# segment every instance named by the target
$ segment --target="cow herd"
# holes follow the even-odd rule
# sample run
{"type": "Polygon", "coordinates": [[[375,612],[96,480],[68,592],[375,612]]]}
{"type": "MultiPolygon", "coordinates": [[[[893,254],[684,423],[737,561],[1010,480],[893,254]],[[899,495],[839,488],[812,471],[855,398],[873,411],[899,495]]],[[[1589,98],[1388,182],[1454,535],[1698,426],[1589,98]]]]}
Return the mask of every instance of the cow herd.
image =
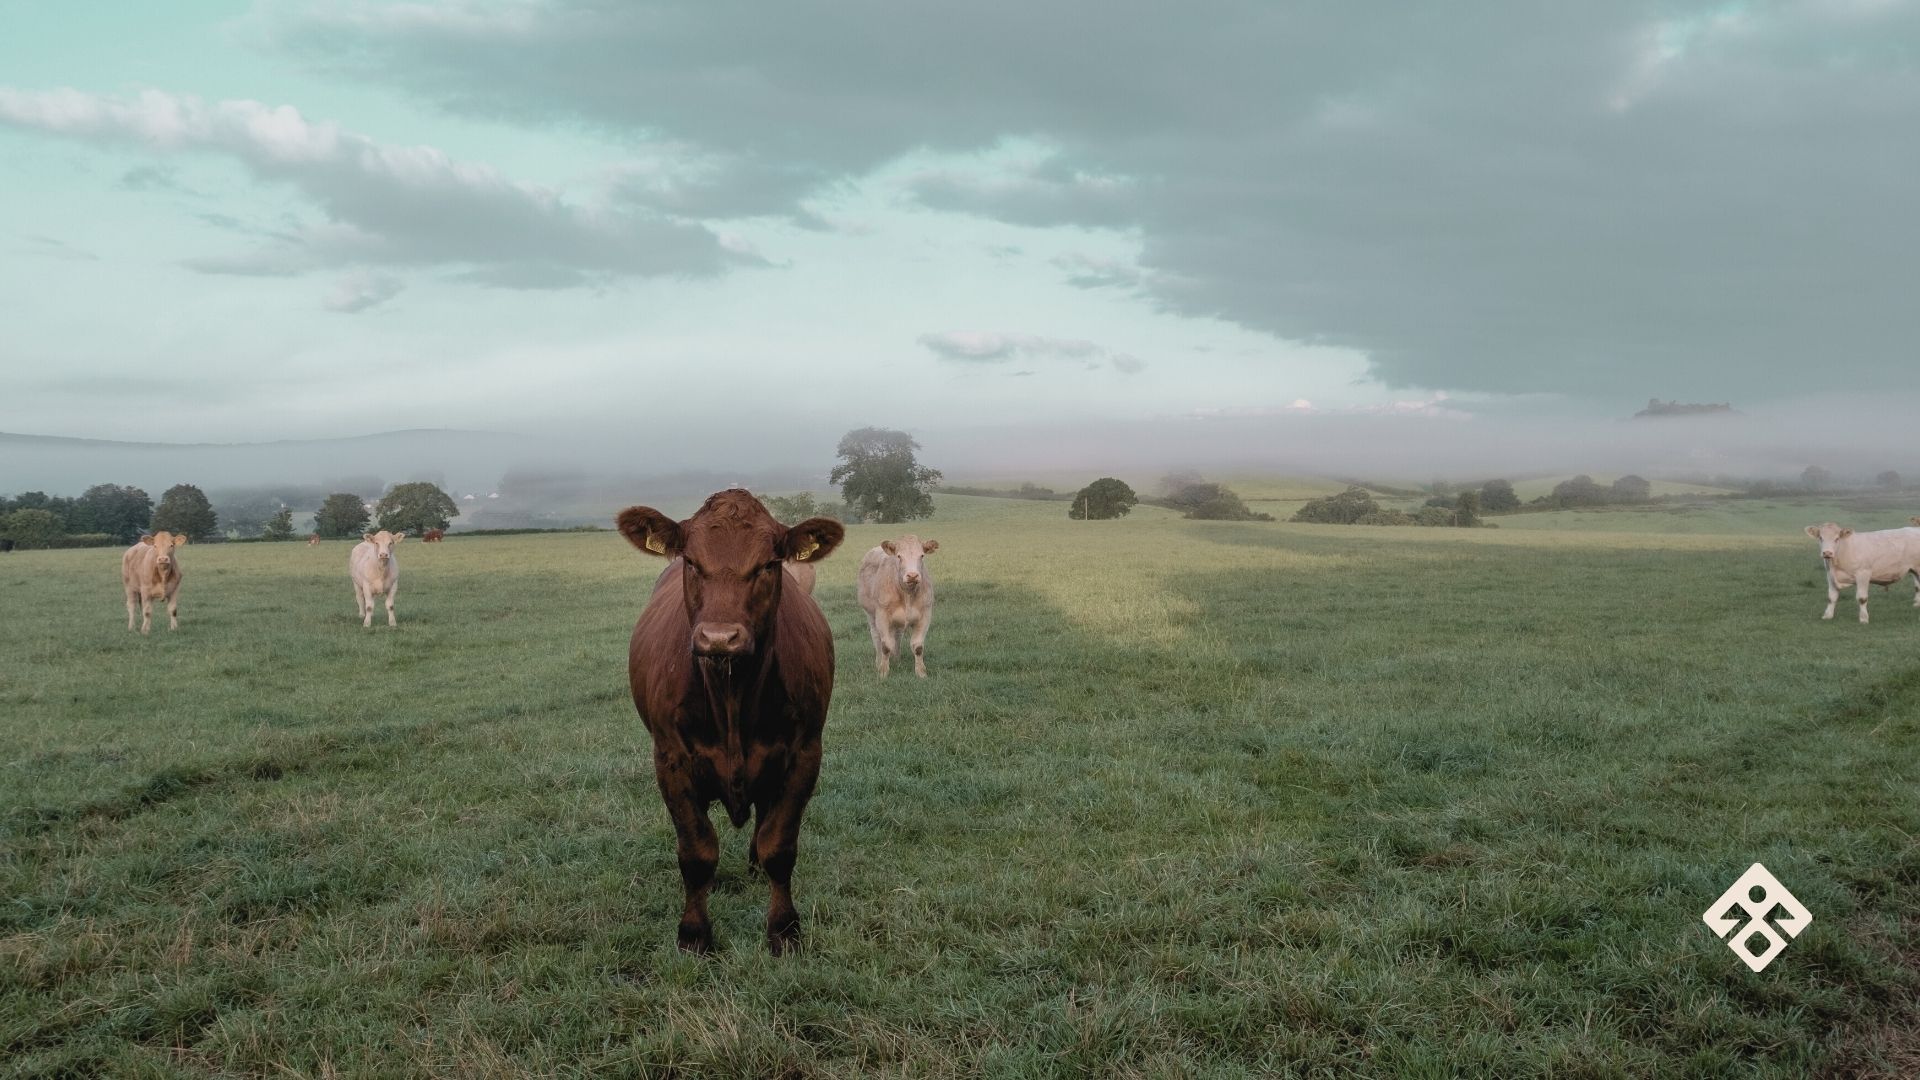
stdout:
{"type": "MultiPolygon", "coordinates": [[[[765,932],[767,946],[776,956],[799,946],[802,925],[790,891],[801,821],[815,788],[822,760],[821,735],[834,686],[833,632],[813,595],[817,564],[836,551],[846,535],[840,522],[820,517],[784,526],[747,490],[731,489],[710,496],[692,517],[679,522],[648,506],[632,506],[617,515],[618,530],[637,550],[667,560],[629,638],[628,675],[633,702],[652,739],[656,780],[674,829],[685,900],[676,938],[681,949],[704,954],[714,946],[707,906],[720,850],[708,809],[718,801],[735,827],[754,821],[747,857],[771,885],[765,932]]],[[[856,594],[868,622],[877,671],[884,678],[904,632],[919,676],[926,677],[925,651],[935,587],[925,562],[939,544],[910,535],[885,541],[865,553],[858,568],[856,594]]],[[[1805,529],[1818,542],[1829,582],[1825,618],[1832,619],[1841,588],[1856,587],[1860,622],[1868,622],[1868,590],[1913,576],[1920,607],[1920,516],[1907,528],[1861,533],[1830,522],[1805,529]]],[[[142,633],[149,632],[153,602],[166,601],[170,628],[177,629],[181,570],[175,553],[186,538],[159,531],[129,548],[121,558],[130,630],[140,607],[142,633]]],[[[357,610],[365,628],[383,600],[392,627],[399,575],[394,550],[407,533],[368,532],[348,557],[357,610]]]]}

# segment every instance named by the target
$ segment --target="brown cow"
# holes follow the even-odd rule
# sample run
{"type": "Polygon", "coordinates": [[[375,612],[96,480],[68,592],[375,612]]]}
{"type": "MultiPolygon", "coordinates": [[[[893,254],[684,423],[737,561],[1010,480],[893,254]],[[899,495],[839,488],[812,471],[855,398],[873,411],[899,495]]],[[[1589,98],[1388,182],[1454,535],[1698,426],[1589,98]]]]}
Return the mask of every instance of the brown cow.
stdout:
{"type": "Polygon", "coordinates": [[[765,940],[775,956],[799,946],[800,922],[789,891],[801,818],[814,789],[821,760],[821,735],[832,689],[834,657],[831,629],[811,595],[790,585],[782,562],[810,563],[828,556],[844,539],[840,523],[816,517],[787,529],[745,490],[732,489],[712,495],[692,518],[680,523],[647,506],[630,507],[618,514],[618,528],[636,548],[671,560],[655,584],[630,640],[629,671],[633,700],[652,738],[657,782],[674,825],[686,901],[677,932],[681,949],[704,954],[714,943],[707,908],[719,847],[707,810],[719,800],[736,828],[755,816],[748,861],[765,872],[771,885],[765,940]]]}
{"type": "Polygon", "coordinates": [[[141,614],[139,630],[143,635],[150,632],[152,607],[155,600],[165,599],[170,630],[178,630],[178,592],[183,578],[173,550],[187,542],[186,536],[162,531],[142,538],[123,553],[123,579],[129,630],[134,630],[136,606],[141,614]]]}
{"type": "Polygon", "coordinates": [[[318,545],[321,541],[321,536],[317,533],[311,533],[307,541],[309,547],[318,545]]]}
{"type": "Polygon", "coordinates": [[[422,537],[422,542],[426,543],[443,542],[446,533],[443,529],[436,528],[425,531],[422,537]]]}

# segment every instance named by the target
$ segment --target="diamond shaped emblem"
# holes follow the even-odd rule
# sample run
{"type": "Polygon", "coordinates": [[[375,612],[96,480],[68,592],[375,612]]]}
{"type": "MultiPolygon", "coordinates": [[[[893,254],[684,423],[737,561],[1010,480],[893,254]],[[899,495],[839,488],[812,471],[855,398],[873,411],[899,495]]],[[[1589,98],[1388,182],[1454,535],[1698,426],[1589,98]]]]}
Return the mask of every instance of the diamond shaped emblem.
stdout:
{"type": "Polygon", "coordinates": [[[1702,920],[1755,972],[1763,971],[1786,947],[1789,939],[1796,937],[1811,923],[1811,913],[1761,864],[1756,862],[1706,910],[1702,920]]]}

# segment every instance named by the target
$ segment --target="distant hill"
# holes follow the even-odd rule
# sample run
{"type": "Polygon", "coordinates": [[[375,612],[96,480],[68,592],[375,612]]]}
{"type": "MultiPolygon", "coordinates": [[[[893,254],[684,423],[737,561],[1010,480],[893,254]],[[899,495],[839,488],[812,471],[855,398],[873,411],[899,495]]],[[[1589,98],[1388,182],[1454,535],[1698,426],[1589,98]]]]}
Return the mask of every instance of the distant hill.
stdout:
{"type": "Polygon", "coordinates": [[[155,494],[173,484],[187,482],[209,489],[288,483],[318,484],[347,478],[430,479],[449,486],[490,487],[508,467],[543,455],[544,441],[516,434],[452,429],[415,429],[341,438],[240,443],[179,443],[119,441],[0,432],[0,492],[42,490],[56,494],[74,494],[93,484],[107,482],[139,485],[155,494]]]}
{"type": "Polygon", "coordinates": [[[1676,401],[1663,402],[1656,398],[1650,398],[1646,408],[1634,414],[1635,418],[1658,418],[1709,415],[1739,415],[1729,403],[1683,403],[1676,401]]]}

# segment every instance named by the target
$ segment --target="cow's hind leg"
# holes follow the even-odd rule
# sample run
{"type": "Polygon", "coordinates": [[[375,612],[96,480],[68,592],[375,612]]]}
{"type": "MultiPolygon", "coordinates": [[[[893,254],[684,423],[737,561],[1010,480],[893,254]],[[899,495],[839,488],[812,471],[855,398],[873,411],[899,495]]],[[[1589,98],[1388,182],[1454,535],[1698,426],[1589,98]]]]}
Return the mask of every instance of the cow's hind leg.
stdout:
{"type": "Polygon", "coordinates": [[[127,615],[127,629],[131,631],[136,629],[137,621],[138,591],[130,588],[125,590],[125,596],[127,615]]]}
{"type": "Polygon", "coordinates": [[[767,948],[775,956],[798,950],[801,940],[801,923],[791,895],[791,877],[797,855],[797,841],[802,817],[815,787],[819,765],[819,751],[799,754],[782,788],[759,811],[752,841],[751,861],[761,867],[768,878],[770,889],[766,928],[767,948]]]}
{"type": "Polygon", "coordinates": [[[679,949],[698,954],[711,952],[714,937],[706,903],[713,884],[718,858],[718,841],[704,802],[697,798],[690,774],[690,764],[685,757],[670,759],[656,754],[656,776],[676,832],[678,863],[683,882],[684,906],[677,933],[679,949]]]}

